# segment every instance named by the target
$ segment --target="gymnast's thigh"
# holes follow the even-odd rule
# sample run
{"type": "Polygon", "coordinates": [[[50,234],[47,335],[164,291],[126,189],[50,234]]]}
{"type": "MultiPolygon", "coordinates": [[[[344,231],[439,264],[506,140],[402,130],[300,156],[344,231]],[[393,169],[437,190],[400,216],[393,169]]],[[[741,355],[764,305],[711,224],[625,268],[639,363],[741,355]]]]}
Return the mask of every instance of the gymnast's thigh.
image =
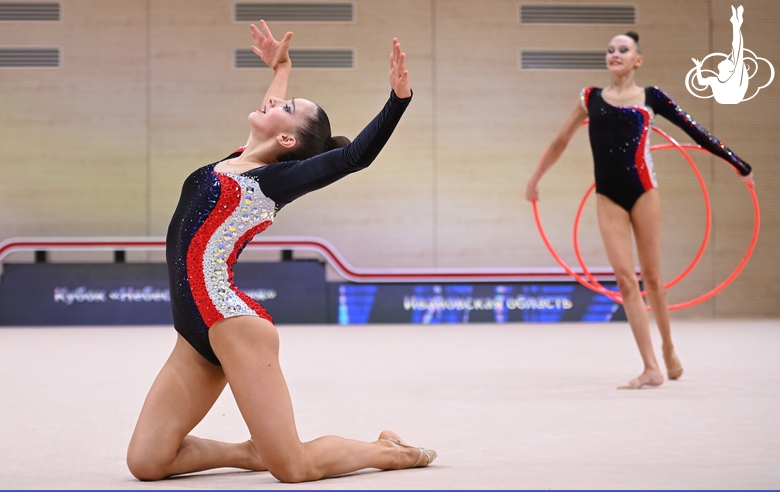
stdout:
{"type": "Polygon", "coordinates": [[[660,196],[657,189],[652,189],[642,195],[631,211],[631,220],[637,246],[637,253],[643,275],[660,274],[661,239],[662,233],[662,222],[660,196]]]}
{"type": "Polygon", "coordinates": [[[630,215],[625,209],[610,198],[602,194],[597,194],[597,215],[600,232],[610,264],[618,277],[632,277],[634,269],[630,215]]]}
{"type": "Polygon", "coordinates": [[[175,455],[183,439],[203,418],[223,391],[227,382],[222,368],[209,362],[192,347],[182,336],[177,334],[177,340],[173,351],[155,380],[145,401],[130,443],[128,455],[153,455],[164,459],[175,455]]]}
{"type": "Polygon", "coordinates": [[[278,360],[279,342],[277,330],[267,319],[254,316],[239,316],[225,319],[210,327],[210,340],[228,379],[232,393],[266,466],[271,470],[284,467],[286,462],[300,463],[306,460],[305,451],[297,432],[291,398],[278,360]]]}

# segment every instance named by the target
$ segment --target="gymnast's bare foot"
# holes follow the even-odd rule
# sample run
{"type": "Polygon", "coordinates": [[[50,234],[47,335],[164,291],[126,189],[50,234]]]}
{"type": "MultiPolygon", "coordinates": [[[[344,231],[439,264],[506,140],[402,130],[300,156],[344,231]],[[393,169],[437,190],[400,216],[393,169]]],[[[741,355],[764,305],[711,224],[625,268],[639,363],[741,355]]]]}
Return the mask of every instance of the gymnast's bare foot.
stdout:
{"type": "Polygon", "coordinates": [[[683,372],[683,368],[679,359],[673,349],[669,350],[671,351],[664,350],[664,359],[667,371],[667,375],[670,380],[674,380],[678,379],[682,376],[683,372]]]}
{"type": "Polygon", "coordinates": [[[419,447],[409,445],[402,440],[398,434],[392,431],[386,430],[379,435],[378,441],[388,442],[387,443],[400,451],[400,457],[397,465],[397,469],[413,468],[418,467],[425,467],[432,463],[437,457],[436,451],[419,447]]]}
{"type": "Polygon", "coordinates": [[[651,388],[660,386],[665,382],[660,370],[655,370],[646,370],[643,374],[624,385],[618,386],[618,389],[641,389],[646,387],[651,388]]]}

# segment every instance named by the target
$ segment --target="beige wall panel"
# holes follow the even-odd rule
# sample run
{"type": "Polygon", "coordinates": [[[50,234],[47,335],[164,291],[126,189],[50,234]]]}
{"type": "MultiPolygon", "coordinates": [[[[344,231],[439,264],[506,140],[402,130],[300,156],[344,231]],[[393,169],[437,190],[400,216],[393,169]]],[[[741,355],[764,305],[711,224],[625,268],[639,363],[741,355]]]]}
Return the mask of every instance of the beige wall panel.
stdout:
{"type": "Polygon", "coordinates": [[[356,22],[324,32],[310,28],[308,24],[290,25],[289,29],[302,33],[303,41],[297,40],[302,47],[343,46],[356,47],[356,69],[348,71],[332,71],[328,80],[319,80],[319,71],[306,70],[299,73],[300,81],[296,92],[319,103],[328,111],[335,133],[354,138],[383,106],[389,94],[388,59],[393,37],[398,37],[406,53],[414,99],[386,147],[371,167],[322,190],[302,198],[281,211],[273,233],[283,235],[312,235],[322,237],[333,243],[353,265],[360,267],[431,267],[433,259],[433,177],[431,153],[431,123],[432,117],[430,8],[427,2],[367,2],[356,2],[356,22]]]}
{"type": "Polygon", "coordinates": [[[60,68],[13,68],[0,70],[0,161],[3,177],[0,181],[0,239],[17,236],[62,235],[68,236],[137,235],[146,233],[145,93],[144,30],[145,15],[143,6],[117,1],[103,1],[97,9],[92,2],[73,0],[63,5],[61,22],[4,22],[0,27],[0,47],[60,47],[60,68]]]}
{"type": "Polygon", "coordinates": [[[512,2],[490,1],[477,4],[464,1],[436,2],[436,75],[437,117],[436,122],[438,195],[438,263],[442,266],[504,266],[516,263],[524,230],[518,226],[518,219],[531,209],[523,200],[519,163],[525,156],[525,148],[518,154],[518,144],[525,140],[518,132],[517,122],[526,109],[523,104],[523,89],[517,81],[517,45],[511,41],[518,33],[517,6],[512,2]]]}
{"type": "MultiPolygon", "coordinates": [[[[770,89],[762,92],[760,105],[753,100],[732,107],[715,103],[713,99],[696,99],[685,90],[679,75],[693,67],[690,57],[701,59],[713,52],[729,52],[731,39],[730,4],[723,2],[708,2],[702,6],[690,4],[701,12],[699,17],[712,22],[713,29],[710,35],[706,27],[694,26],[692,13],[688,40],[705,39],[712,43],[702,47],[699,43],[680,43],[678,50],[667,44],[670,53],[679,52],[679,59],[670,60],[676,78],[669,81],[669,87],[674,89],[673,97],[701,123],[758,170],[759,180],[773,177],[759,175],[762,157],[758,151],[762,144],[768,149],[765,132],[777,132],[777,122],[768,122],[765,118],[756,125],[755,113],[773,103],[770,89]]],[[[677,302],[698,296],[720,284],[738,264],[748,245],[752,228],[752,208],[746,191],[729,166],[719,159],[701,155],[696,158],[702,173],[706,177],[713,208],[713,227],[709,248],[702,261],[691,276],[670,292],[670,302],[677,302]]],[[[757,292],[739,288],[741,282],[754,282],[768,286],[772,280],[758,280],[762,276],[749,273],[751,268],[777,272],[777,267],[767,269],[766,255],[762,255],[762,249],[776,240],[764,244],[765,232],[774,237],[777,229],[764,226],[762,236],[753,258],[743,274],[722,294],[698,307],[675,315],[679,317],[709,313],[713,316],[766,316],[771,311],[778,312],[775,306],[767,308],[766,297],[756,296],[757,292]]],[[[685,191],[680,188],[691,180],[679,175],[679,181],[673,181],[674,193],[664,195],[667,179],[662,182],[662,196],[673,196],[676,203],[670,207],[666,197],[664,203],[665,223],[665,246],[668,242],[669,232],[687,241],[692,230],[688,225],[689,209],[685,206],[689,196],[697,195],[696,190],[685,191]]],[[[777,40],[762,40],[750,43],[751,33],[759,31],[765,35],[777,31],[753,22],[757,17],[778,20],[777,9],[768,2],[743,2],[746,12],[743,30],[746,40],[746,46],[760,53],[777,53],[777,40]]],[[[770,193],[762,193],[761,187],[768,185],[759,181],[759,195],[765,208],[773,200],[770,193]]],[[[664,255],[664,263],[681,262],[683,254],[680,249],[680,255],[664,255]]],[[[681,141],[691,141],[676,128],[672,134],[681,141]]]]}
{"type": "MultiPolygon", "coordinates": [[[[780,209],[780,178],[772,168],[777,160],[777,154],[774,149],[780,124],[776,108],[780,107],[780,87],[775,80],[752,100],[736,105],[713,104],[718,135],[754,168],[762,214],[761,233],[751,261],[732,285],[713,301],[718,316],[733,317],[747,312],[759,316],[777,315],[780,310],[774,300],[780,295],[780,287],[777,282],[780,271],[780,224],[778,213],[780,209]]],[[[714,203],[716,216],[720,221],[716,245],[718,257],[715,263],[715,277],[720,281],[729,275],[747,248],[753,226],[752,207],[747,193],[729,168],[721,163],[717,163],[718,196],[714,203]]],[[[780,19],[780,2],[744,2],[744,22],[742,29],[745,47],[774,64],[775,70],[780,69],[780,34],[776,28],[780,19]]],[[[729,52],[732,29],[729,21],[731,4],[723,1],[712,1],[713,52],[729,52]]],[[[752,88],[767,83],[769,71],[762,62],[747,91],[752,94],[752,88]]]]}
{"type": "MultiPolygon", "coordinates": [[[[442,220],[440,230],[443,258],[450,254],[456,259],[467,257],[476,265],[492,262],[503,265],[520,261],[522,265],[543,263],[555,265],[536,234],[529,206],[522,198],[525,184],[538,159],[576,103],[580,89],[587,85],[603,85],[609,81],[606,71],[537,71],[517,70],[518,51],[523,48],[552,49],[602,49],[611,36],[633,26],[556,26],[520,25],[517,21],[517,2],[497,2],[480,3],[480,22],[469,23],[469,36],[460,36],[461,22],[473,8],[472,2],[437,3],[441,19],[436,30],[441,41],[437,44],[439,111],[440,144],[439,167],[448,171],[441,173],[442,220]],[[454,220],[445,220],[444,216],[467,188],[474,189],[480,203],[471,209],[468,244],[458,241],[462,227],[454,220]],[[456,114],[457,108],[446,103],[465,99],[481,101],[480,110],[470,111],[468,120],[456,114]],[[500,41],[485,50],[485,43],[474,43],[473,39],[488,39],[493,36],[500,41]],[[462,142],[475,141],[480,142],[465,148],[462,142]],[[487,161],[491,168],[474,164],[487,161]],[[495,243],[504,245],[499,252],[495,250],[495,243]],[[469,179],[459,180],[465,171],[469,179]]],[[[541,206],[544,213],[554,210],[571,211],[572,219],[560,219],[562,228],[552,221],[548,225],[563,253],[571,251],[571,225],[577,205],[592,178],[592,162],[584,128],[571,144],[561,161],[543,181],[541,206]]],[[[584,218],[583,239],[598,239],[595,221],[584,218]]],[[[598,261],[603,265],[606,259],[601,254],[598,261]]]]}

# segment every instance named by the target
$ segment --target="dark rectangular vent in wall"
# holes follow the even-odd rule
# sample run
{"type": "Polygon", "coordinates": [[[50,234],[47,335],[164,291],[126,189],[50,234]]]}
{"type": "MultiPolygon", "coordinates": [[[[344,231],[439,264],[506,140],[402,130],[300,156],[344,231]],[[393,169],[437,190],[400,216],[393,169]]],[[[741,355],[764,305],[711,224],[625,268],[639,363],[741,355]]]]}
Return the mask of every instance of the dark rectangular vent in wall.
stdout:
{"type": "MultiPolygon", "coordinates": [[[[350,49],[290,49],[289,53],[292,64],[296,68],[354,68],[354,52],[350,49]]],[[[265,68],[268,66],[250,49],[236,49],[235,54],[235,68],[265,68]]]]}
{"type": "Polygon", "coordinates": [[[60,54],[58,48],[0,48],[0,68],[17,67],[59,67],[60,63],[60,54]]]}
{"type": "Polygon", "coordinates": [[[553,69],[566,70],[570,69],[597,70],[606,68],[605,51],[552,51],[530,50],[523,50],[520,54],[520,65],[521,69],[537,70],[542,69],[553,69]]]}
{"type": "Polygon", "coordinates": [[[636,7],[632,5],[621,4],[609,5],[584,5],[540,4],[520,4],[519,9],[519,22],[524,24],[533,23],[556,24],[636,24],[636,7]]]}
{"type": "Polygon", "coordinates": [[[0,2],[0,21],[60,21],[60,3],[37,3],[5,2],[0,2]]]}
{"type": "Polygon", "coordinates": [[[327,22],[350,22],[354,20],[354,7],[352,3],[235,3],[235,20],[241,22],[256,22],[261,19],[268,21],[304,21],[327,22]]]}

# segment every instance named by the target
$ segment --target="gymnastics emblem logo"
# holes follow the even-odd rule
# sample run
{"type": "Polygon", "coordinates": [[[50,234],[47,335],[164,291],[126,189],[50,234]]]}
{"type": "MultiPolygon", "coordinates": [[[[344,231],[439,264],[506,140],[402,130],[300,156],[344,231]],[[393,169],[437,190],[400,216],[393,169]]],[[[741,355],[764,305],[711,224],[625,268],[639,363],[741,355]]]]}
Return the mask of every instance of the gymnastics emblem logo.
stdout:
{"type": "Polygon", "coordinates": [[[732,15],[730,19],[732,26],[732,50],[730,54],[716,53],[709,54],[702,61],[692,58],[695,67],[688,72],[685,79],[686,88],[694,97],[705,98],[714,97],[719,104],[737,104],[751,99],[757,95],[760,90],[768,86],[774,78],[774,66],[766,59],[758,56],[750,50],[744,47],[744,41],[741,31],[744,9],[742,5],[736,9],[732,6],[732,15]],[[766,63],[770,71],[769,79],[765,84],[757,88],[751,96],[745,97],[751,79],[758,73],[759,61],[766,63]],[[718,73],[702,68],[703,62],[712,57],[723,58],[717,65],[718,73]],[[709,86],[712,93],[708,95],[700,95],[696,92],[702,93],[706,92],[709,86]]]}

